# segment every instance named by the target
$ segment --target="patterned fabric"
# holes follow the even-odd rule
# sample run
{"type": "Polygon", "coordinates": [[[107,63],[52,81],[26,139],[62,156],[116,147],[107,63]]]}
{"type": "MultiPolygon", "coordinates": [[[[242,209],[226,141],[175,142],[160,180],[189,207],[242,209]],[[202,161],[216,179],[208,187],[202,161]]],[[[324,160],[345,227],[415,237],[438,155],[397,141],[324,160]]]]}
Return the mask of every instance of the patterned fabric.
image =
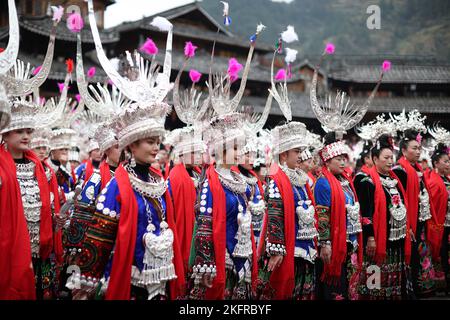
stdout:
{"type": "Polygon", "coordinates": [[[278,189],[274,181],[270,179],[269,182],[269,188],[266,189],[265,198],[267,204],[268,210],[268,222],[267,239],[267,243],[278,245],[285,247],[284,234],[284,218],[283,205],[281,197],[278,189]]]}
{"type": "Polygon", "coordinates": [[[372,282],[373,272],[368,269],[369,267],[374,265],[374,263],[369,257],[365,256],[358,291],[362,300],[401,300],[410,298],[412,294],[411,289],[412,284],[411,284],[409,268],[405,265],[404,252],[404,241],[397,241],[393,242],[389,241],[388,244],[386,259],[382,265],[378,266],[380,271],[380,288],[372,287],[370,286],[375,284],[373,280],[372,282]]]}
{"type": "Polygon", "coordinates": [[[425,228],[422,228],[422,230],[417,248],[420,261],[419,264],[419,270],[417,283],[418,287],[417,295],[422,296],[428,296],[434,293],[435,287],[434,277],[435,273],[434,267],[432,262],[431,253],[430,249],[426,242],[425,235],[425,228]]]}
{"type": "Polygon", "coordinates": [[[251,283],[246,281],[238,276],[238,274],[231,269],[227,269],[226,272],[225,296],[225,300],[252,300],[252,296],[251,283]]]}
{"type": "Polygon", "coordinates": [[[57,295],[57,289],[58,287],[55,260],[50,258],[43,261],[41,258],[32,258],[33,270],[34,270],[36,287],[36,296],[37,300],[47,300],[56,299],[57,295]]]}

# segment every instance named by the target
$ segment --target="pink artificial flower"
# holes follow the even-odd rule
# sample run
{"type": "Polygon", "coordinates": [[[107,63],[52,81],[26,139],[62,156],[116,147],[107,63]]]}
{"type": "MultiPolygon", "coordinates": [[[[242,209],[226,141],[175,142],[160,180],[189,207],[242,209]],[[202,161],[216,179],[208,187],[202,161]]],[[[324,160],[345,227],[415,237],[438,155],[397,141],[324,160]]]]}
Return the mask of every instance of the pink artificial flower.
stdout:
{"type": "Polygon", "coordinates": [[[351,264],[353,265],[357,265],[358,263],[358,257],[356,253],[353,253],[351,256],[351,264]]]}
{"type": "Polygon", "coordinates": [[[57,83],[60,93],[64,90],[65,86],[65,84],[63,83],[58,83],[60,82],[57,83]]]}
{"type": "Polygon", "coordinates": [[[83,19],[79,13],[73,13],[68,17],[67,21],[67,25],[70,31],[75,32],[73,33],[78,33],[82,30],[84,26],[84,22],[83,19]]]}
{"type": "Polygon", "coordinates": [[[144,44],[140,47],[140,51],[150,55],[155,55],[158,53],[158,49],[156,45],[151,38],[147,38],[144,44]]]}
{"type": "Polygon", "coordinates": [[[335,51],[335,45],[332,43],[327,43],[326,45],[325,52],[330,55],[334,53],[335,51]]]}
{"type": "Polygon", "coordinates": [[[37,67],[33,70],[32,74],[35,75],[39,73],[42,68],[42,65],[41,65],[37,67]]]}
{"type": "Polygon", "coordinates": [[[198,47],[192,44],[192,42],[188,41],[190,42],[186,42],[184,49],[184,53],[187,58],[191,58],[195,56],[195,52],[198,47]]]}
{"type": "Polygon", "coordinates": [[[76,97],[77,102],[80,103],[81,97],[81,95],[80,94],[76,94],[75,99],[76,97]]]}
{"type": "Polygon", "coordinates": [[[372,222],[369,218],[365,217],[363,217],[362,220],[363,225],[370,225],[372,222]]]}
{"type": "Polygon", "coordinates": [[[279,69],[276,74],[275,76],[275,80],[280,81],[282,81],[286,79],[286,73],[285,69],[279,69]]]}
{"type": "Polygon", "coordinates": [[[243,67],[235,58],[231,58],[229,61],[228,74],[232,80],[233,81],[237,79],[238,77],[239,72],[241,71],[243,67]]]}
{"type": "Polygon", "coordinates": [[[383,72],[386,72],[390,70],[391,68],[391,62],[389,60],[385,60],[384,62],[383,60],[382,67],[383,72]]]}
{"type": "Polygon", "coordinates": [[[431,263],[429,258],[427,257],[423,260],[422,264],[422,268],[426,270],[430,267],[431,263]]]}
{"type": "Polygon", "coordinates": [[[422,137],[420,133],[418,133],[415,140],[416,140],[420,145],[422,141],[422,137]]]}
{"type": "Polygon", "coordinates": [[[189,72],[189,76],[191,80],[193,83],[197,83],[201,78],[202,74],[196,70],[195,69],[191,69],[189,72]]]}
{"type": "Polygon", "coordinates": [[[56,7],[51,9],[53,9],[53,16],[52,20],[55,21],[60,22],[64,14],[64,7],[60,6],[56,7]]]}
{"type": "Polygon", "coordinates": [[[392,198],[392,202],[394,206],[398,206],[400,203],[400,197],[397,193],[396,195],[393,195],[392,198]]]}
{"type": "Polygon", "coordinates": [[[87,77],[89,78],[93,78],[94,77],[96,73],[96,69],[95,67],[91,67],[88,71],[87,73],[87,77]]]}

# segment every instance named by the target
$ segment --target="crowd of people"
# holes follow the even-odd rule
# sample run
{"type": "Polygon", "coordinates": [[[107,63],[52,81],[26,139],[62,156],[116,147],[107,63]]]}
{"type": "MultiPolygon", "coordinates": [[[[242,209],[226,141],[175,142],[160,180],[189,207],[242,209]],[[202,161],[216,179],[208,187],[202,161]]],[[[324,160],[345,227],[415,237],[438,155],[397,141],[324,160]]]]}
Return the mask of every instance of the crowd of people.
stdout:
{"type": "MultiPolygon", "coordinates": [[[[201,79],[196,70],[189,71],[193,86],[184,90],[180,84],[181,75],[195,54],[196,46],[188,41],[184,51],[186,59],[175,80],[171,83],[172,24],[159,16],[151,24],[168,34],[162,73],[154,58],[158,50],[150,38],[134,53],[126,52],[126,64],[120,73],[104,53],[97,28],[92,0],[88,1],[89,20],[98,59],[112,84],[89,85],[85,77],[80,33],[84,19],[76,12],[67,17],[68,26],[77,36],[77,62],[67,60],[67,74],[60,96],[43,102],[37,89],[45,81],[51,66],[56,28],[53,32],[43,68],[31,74],[18,59],[19,35],[13,32],[17,21],[14,1],[10,0],[10,37],[8,47],[0,56],[0,299],[77,300],[354,300],[391,300],[414,299],[449,293],[450,211],[450,131],[430,123],[416,110],[395,115],[380,114],[371,122],[360,124],[391,62],[384,60],[379,81],[364,105],[353,105],[343,92],[321,101],[316,93],[319,64],[334,51],[334,44],[328,43],[316,68],[310,89],[311,107],[326,133],[323,137],[308,130],[305,124],[293,120],[286,81],[296,52],[286,47],[285,67],[275,74],[272,61],[272,84],[263,113],[255,114],[240,109],[256,41],[264,26],[260,23],[251,38],[248,57],[244,67],[231,58],[227,72],[208,74],[206,98],[201,96],[195,85],[201,79]],[[274,99],[287,120],[269,130],[264,128],[274,99]],[[173,106],[167,104],[169,93],[178,118],[186,125],[168,132],[163,125],[173,106]],[[79,98],[74,101],[66,96],[75,66],[79,98]],[[354,127],[360,142],[350,147],[344,136],[354,127]],[[425,170],[420,164],[425,152],[428,166],[425,170]],[[428,148],[422,150],[426,136],[428,148]]],[[[298,39],[293,26],[281,33],[273,58],[282,53],[284,46],[298,39]]],[[[54,26],[62,19],[63,9],[54,7],[54,26]]],[[[228,6],[225,2],[224,21],[229,25],[228,6]]]]}

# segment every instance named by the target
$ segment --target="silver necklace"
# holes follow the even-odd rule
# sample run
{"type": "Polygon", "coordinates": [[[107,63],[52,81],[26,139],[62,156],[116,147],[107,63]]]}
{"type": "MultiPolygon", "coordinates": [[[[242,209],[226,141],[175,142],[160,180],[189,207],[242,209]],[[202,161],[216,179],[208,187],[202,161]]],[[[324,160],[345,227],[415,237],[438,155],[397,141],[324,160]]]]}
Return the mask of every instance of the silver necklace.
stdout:
{"type": "Polygon", "coordinates": [[[297,187],[301,187],[305,185],[308,181],[308,177],[306,173],[302,170],[291,169],[285,165],[282,165],[281,168],[283,171],[288,177],[291,182],[291,184],[297,187]]]}
{"type": "Polygon", "coordinates": [[[247,185],[246,181],[241,177],[243,176],[234,172],[229,169],[221,168],[217,168],[215,169],[218,175],[220,181],[222,185],[234,193],[243,194],[245,193],[247,189],[247,185]]]}
{"type": "Polygon", "coordinates": [[[151,198],[158,198],[163,196],[167,189],[167,183],[162,177],[158,182],[149,172],[148,176],[149,180],[147,183],[139,178],[131,167],[127,164],[124,166],[128,173],[129,178],[133,189],[142,195],[151,198]]]}

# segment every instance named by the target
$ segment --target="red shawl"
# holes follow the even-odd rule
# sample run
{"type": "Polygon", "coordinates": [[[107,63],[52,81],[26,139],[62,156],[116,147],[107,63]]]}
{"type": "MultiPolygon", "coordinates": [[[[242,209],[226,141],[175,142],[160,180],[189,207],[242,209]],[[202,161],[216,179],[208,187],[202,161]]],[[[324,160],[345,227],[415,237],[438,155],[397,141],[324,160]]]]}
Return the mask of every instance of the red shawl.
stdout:
{"type": "MultiPolygon", "coordinates": [[[[398,162],[403,168],[406,172],[407,176],[407,180],[406,193],[408,201],[408,218],[410,222],[410,225],[415,235],[416,233],[417,223],[418,217],[419,203],[420,185],[416,170],[406,158],[402,157],[398,162]]],[[[430,208],[433,219],[435,219],[434,207],[433,202],[430,202],[430,208]]],[[[423,179],[425,187],[430,194],[430,191],[428,186],[428,182],[424,174],[423,179]]],[[[421,172],[423,172],[421,167],[417,162],[415,165],[417,169],[421,172]]]]}
{"type": "MultiPolygon", "coordinates": [[[[225,271],[226,234],[226,196],[217,174],[213,165],[210,165],[207,171],[207,177],[213,200],[213,213],[212,221],[214,250],[217,274],[213,281],[212,288],[208,288],[206,292],[206,300],[215,300],[224,299],[225,285],[226,278],[225,271]]],[[[251,235],[253,252],[252,259],[252,288],[256,289],[256,281],[258,273],[257,258],[255,243],[252,231],[251,235]]]]}
{"type": "Polygon", "coordinates": [[[15,164],[10,154],[0,144],[0,177],[1,181],[0,194],[0,258],[0,300],[36,300],[35,280],[32,266],[30,241],[28,229],[24,214],[21,196],[20,188],[17,180],[15,164]]]}
{"type": "MultiPolygon", "coordinates": [[[[327,282],[331,282],[338,279],[341,274],[341,267],[345,260],[347,252],[346,235],[347,226],[346,225],[346,219],[345,196],[340,183],[336,177],[328,170],[326,166],[323,166],[322,173],[329,183],[331,191],[331,205],[330,209],[331,227],[332,256],[330,264],[325,264],[321,280],[327,282]]],[[[360,233],[358,239],[359,244],[358,249],[358,261],[360,265],[362,262],[362,256],[363,248],[362,233],[360,233]]],[[[352,182],[345,173],[341,175],[350,182],[349,183],[354,195],[354,201],[357,202],[357,196],[352,182]]]]}
{"type": "Polygon", "coordinates": [[[429,181],[430,202],[433,205],[435,214],[433,215],[433,219],[428,220],[427,238],[430,244],[430,248],[432,253],[433,258],[437,260],[439,258],[444,231],[444,225],[446,217],[448,201],[448,193],[443,180],[441,176],[433,170],[429,175],[429,181]]]}
{"type": "Polygon", "coordinates": [[[364,165],[362,166],[360,171],[366,174],[366,175],[370,175],[370,171],[371,169],[366,165],[364,165]]]}
{"type": "MultiPolygon", "coordinates": [[[[106,300],[130,300],[131,272],[134,255],[137,230],[138,206],[135,196],[130,183],[127,171],[121,165],[116,170],[115,177],[119,188],[121,208],[119,223],[117,234],[110,278],[106,296],[106,300]]],[[[167,221],[174,234],[174,257],[173,261],[175,268],[177,279],[173,280],[169,282],[170,292],[170,299],[175,299],[184,295],[185,278],[184,273],[180,250],[179,249],[178,240],[173,218],[173,209],[169,193],[167,191],[165,195],[166,203],[167,221]]]]}
{"type": "Polygon", "coordinates": [[[177,230],[177,234],[180,240],[180,244],[183,260],[185,270],[188,271],[188,266],[193,232],[195,220],[195,211],[194,209],[196,201],[196,191],[195,186],[184,165],[181,163],[174,167],[170,172],[169,177],[172,193],[172,197],[174,204],[174,218],[177,230]]]}
{"type": "Polygon", "coordinates": [[[314,186],[316,182],[316,178],[312,173],[311,171],[307,173],[307,174],[312,181],[313,182],[313,186],[314,186]]]}
{"type": "MultiPolygon", "coordinates": [[[[373,221],[374,233],[376,244],[376,252],[375,261],[379,264],[384,262],[386,255],[386,246],[387,224],[387,213],[386,206],[387,206],[385,193],[382,186],[380,177],[374,165],[370,170],[369,174],[375,186],[374,201],[375,206],[374,208],[373,221]]],[[[409,235],[409,231],[410,229],[408,216],[407,218],[407,234],[405,240],[405,259],[407,264],[409,264],[411,255],[411,239],[409,235]]],[[[400,181],[392,170],[389,173],[390,177],[396,180],[398,188],[403,198],[406,199],[405,191],[400,181]]],[[[405,206],[407,209],[407,204],[405,200],[405,206]]]]}
{"type": "MultiPolygon", "coordinates": [[[[60,192],[59,193],[59,188],[54,170],[44,161],[41,163],[49,170],[51,174],[51,178],[49,182],[49,191],[53,194],[54,198],[54,207],[55,215],[59,216],[61,204],[61,200],[59,196],[60,192]]],[[[57,262],[61,264],[64,260],[63,257],[64,253],[62,239],[62,230],[58,230],[58,232],[53,232],[53,238],[54,236],[53,243],[54,251],[56,256],[57,262]]]]}
{"type": "Polygon", "coordinates": [[[94,172],[94,167],[91,160],[89,160],[86,162],[85,173],[84,180],[84,184],[86,184],[87,180],[88,182],[90,178],[94,172]]]}
{"type": "Polygon", "coordinates": [[[105,160],[100,163],[99,168],[101,180],[101,189],[103,190],[106,185],[112,178],[109,166],[109,165],[105,160]]]}
{"type": "Polygon", "coordinates": [[[40,160],[37,156],[33,151],[29,150],[24,153],[25,158],[31,161],[35,164],[35,174],[38,184],[40,191],[40,199],[42,204],[40,218],[40,257],[44,260],[48,258],[53,249],[53,225],[51,208],[50,201],[50,193],[49,186],[43,166],[40,160]]]}

